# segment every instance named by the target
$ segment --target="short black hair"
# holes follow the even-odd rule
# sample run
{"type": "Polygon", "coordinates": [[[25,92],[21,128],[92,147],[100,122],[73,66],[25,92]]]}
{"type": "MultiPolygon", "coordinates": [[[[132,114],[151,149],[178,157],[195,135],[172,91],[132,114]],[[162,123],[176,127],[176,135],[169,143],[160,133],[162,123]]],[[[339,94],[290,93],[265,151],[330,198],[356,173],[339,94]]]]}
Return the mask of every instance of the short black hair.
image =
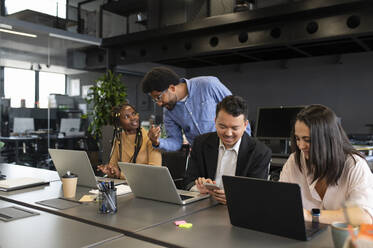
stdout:
{"type": "Polygon", "coordinates": [[[179,84],[180,80],[180,77],[172,70],[166,67],[155,67],[145,75],[142,81],[142,89],[145,94],[151,93],[153,91],[157,91],[161,92],[167,89],[171,84],[175,85],[179,84]]]}
{"type": "Polygon", "coordinates": [[[217,104],[216,109],[216,116],[217,118],[219,112],[222,110],[235,117],[239,116],[242,114],[244,115],[244,119],[247,120],[248,118],[248,109],[246,101],[241,97],[239,96],[233,95],[229,95],[231,96],[226,96],[222,101],[217,104]]]}

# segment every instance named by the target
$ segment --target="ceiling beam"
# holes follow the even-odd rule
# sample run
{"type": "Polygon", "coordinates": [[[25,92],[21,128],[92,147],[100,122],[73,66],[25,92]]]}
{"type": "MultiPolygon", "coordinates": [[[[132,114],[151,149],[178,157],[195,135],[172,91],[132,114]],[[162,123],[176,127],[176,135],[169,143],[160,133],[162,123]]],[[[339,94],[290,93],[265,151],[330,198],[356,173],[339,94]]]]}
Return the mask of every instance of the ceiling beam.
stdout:
{"type": "MultiPolygon", "coordinates": [[[[122,65],[146,62],[159,62],[176,66],[191,67],[210,66],[216,64],[243,63],[267,60],[279,60],[334,54],[368,51],[373,44],[370,40],[373,32],[373,1],[353,0],[312,0],[236,13],[213,17],[185,24],[172,26],[156,30],[150,30],[111,38],[103,39],[102,47],[107,48],[114,57],[111,58],[111,65],[122,65]]],[[[90,56],[98,56],[92,52],[87,57],[91,62],[96,60],[90,56]]]]}

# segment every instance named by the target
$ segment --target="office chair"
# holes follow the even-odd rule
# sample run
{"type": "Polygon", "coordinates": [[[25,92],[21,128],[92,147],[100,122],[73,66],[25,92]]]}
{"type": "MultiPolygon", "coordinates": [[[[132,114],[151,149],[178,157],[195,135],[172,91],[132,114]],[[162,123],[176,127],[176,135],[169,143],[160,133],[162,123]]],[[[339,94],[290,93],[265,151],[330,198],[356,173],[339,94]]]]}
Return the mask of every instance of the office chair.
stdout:
{"type": "Polygon", "coordinates": [[[187,162],[189,154],[190,149],[190,145],[183,145],[182,149],[178,151],[177,151],[168,152],[162,151],[162,166],[164,166],[168,167],[170,173],[174,181],[177,188],[180,189],[184,189],[184,181],[186,169],[187,162]]]}

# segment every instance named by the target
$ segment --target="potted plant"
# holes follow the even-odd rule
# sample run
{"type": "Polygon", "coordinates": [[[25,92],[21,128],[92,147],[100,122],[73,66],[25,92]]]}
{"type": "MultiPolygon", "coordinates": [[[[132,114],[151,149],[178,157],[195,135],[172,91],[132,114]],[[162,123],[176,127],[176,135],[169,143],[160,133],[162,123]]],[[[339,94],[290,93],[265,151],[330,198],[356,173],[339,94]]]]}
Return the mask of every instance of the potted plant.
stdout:
{"type": "Polygon", "coordinates": [[[125,102],[127,96],[126,87],[121,80],[121,74],[116,74],[109,70],[105,74],[95,81],[96,85],[91,87],[86,100],[88,104],[93,103],[93,111],[88,113],[90,121],[88,128],[88,131],[92,136],[97,141],[102,138],[102,127],[106,125],[113,125],[111,116],[112,108],[121,104],[125,102]]]}
{"type": "Polygon", "coordinates": [[[103,130],[109,136],[113,129],[111,126],[113,125],[111,116],[112,108],[125,102],[127,95],[127,89],[121,80],[121,74],[116,74],[109,70],[106,73],[95,81],[95,85],[91,87],[86,99],[87,103],[92,105],[92,111],[88,113],[85,117],[89,119],[88,131],[90,135],[89,134],[87,142],[88,148],[88,155],[94,168],[103,160],[107,151],[105,150],[110,150],[111,143],[108,138],[107,143],[103,138],[103,130]]]}

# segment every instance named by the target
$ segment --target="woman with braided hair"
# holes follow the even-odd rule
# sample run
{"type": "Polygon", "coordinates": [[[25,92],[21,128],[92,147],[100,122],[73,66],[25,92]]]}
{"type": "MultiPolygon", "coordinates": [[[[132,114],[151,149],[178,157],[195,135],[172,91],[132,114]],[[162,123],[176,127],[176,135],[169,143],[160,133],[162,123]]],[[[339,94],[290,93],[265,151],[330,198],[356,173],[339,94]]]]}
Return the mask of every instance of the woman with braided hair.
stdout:
{"type": "Polygon", "coordinates": [[[113,139],[113,144],[108,165],[101,165],[97,168],[110,177],[125,179],[124,174],[119,171],[118,162],[128,162],[161,166],[162,161],[160,152],[152,146],[152,144],[148,137],[147,130],[140,127],[140,121],[139,114],[134,107],[126,103],[114,108],[112,115],[115,128],[113,139]]]}

